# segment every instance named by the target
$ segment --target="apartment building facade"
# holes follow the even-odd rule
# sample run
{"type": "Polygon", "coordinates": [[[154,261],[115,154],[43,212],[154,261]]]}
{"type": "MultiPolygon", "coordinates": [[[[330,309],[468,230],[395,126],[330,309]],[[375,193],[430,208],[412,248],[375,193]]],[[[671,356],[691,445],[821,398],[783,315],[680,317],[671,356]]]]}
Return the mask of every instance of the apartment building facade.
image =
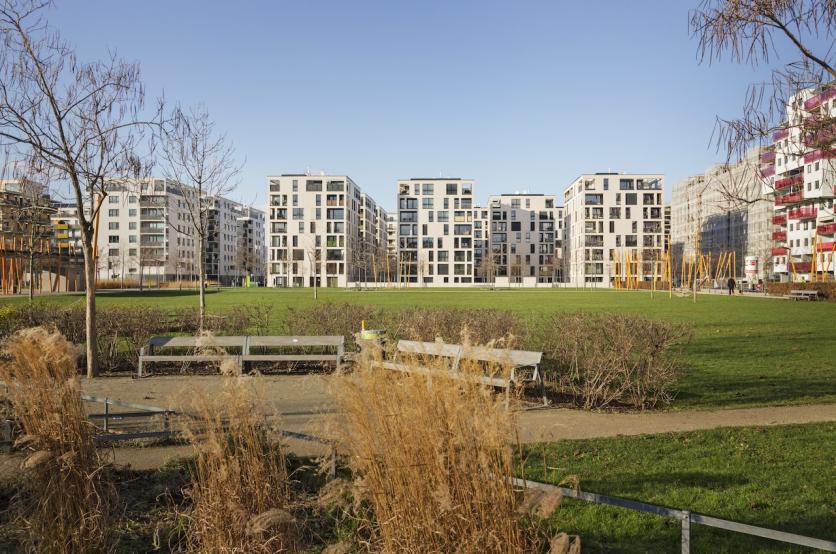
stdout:
{"type": "Polygon", "coordinates": [[[820,89],[803,91],[790,100],[787,106],[787,118],[783,128],[774,133],[772,145],[761,156],[761,174],[764,179],[764,187],[774,194],[774,212],[772,216],[772,267],[775,277],[782,281],[798,281],[821,280],[836,273],[836,219],[834,215],[834,186],[836,182],[836,82],[820,89]]]}
{"type": "MultiPolygon", "coordinates": [[[[197,279],[200,267],[198,235],[193,226],[190,208],[197,205],[197,190],[166,179],[152,178],[134,182],[109,184],[98,214],[97,250],[98,254],[97,279],[128,281],[134,283],[153,284],[169,281],[197,279]]],[[[239,260],[239,230],[236,217],[245,211],[244,206],[224,198],[210,198],[203,201],[208,202],[204,265],[207,279],[227,286],[243,284],[247,272],[239,260]]],[[[264,226],[253,226],[253,243],[264,242],[264,226]]],[[[253,265],[263,266],[263,261],[253,265]]]]}
{"type": "Polygon", "coordinates": [[[735,252],[735,274],[741,277],[746,276],[754,281],[769,279],[772,264],[771,243],[772,193],[765,188],[758,170],[762,151],[758,148],[750,150],[744,158],[733,164],[720,164],[710,167],[705,173],[687,178],[673,185],[670,209],[670,229],[671,251],[675,267],[679,267],[681,258],[690,259],[697,255],[712,254],[712,259],[718,259],[721,253],[735,252]]]}
{"type": "Polygon", "coordinates": [[[398,201],[398,282],[405,285],[436,286],[453,286],[472,285],[475,281],[474,238],[474,181],[470,179],[452,178],[414,178],[397,181],[398,201]]]}
{"type": "Polygon", "coordinates": [[[267,177],[268,195],[269,237],[268,286],[281,287],[308,287],[312,286],[345,287],[352,283],[371,280],[380,267],[375,265],[386,258],[386,213],[347,175],[335,175],[285,174],[267,177]]]}
{"type": "Polygon", "coordinates": [[[499,285],[513,285],[534,286],[538,284],[560,282],[562,278],[562,209],[556,206],[555,196],[541,194],[515,193],[489,197],[489,257],[480,261],[480,265],[493,271],[493,280],[499,285]]]}
{"type": "Polygon", "coordinates": [[[631,272],[641,280],[651,281],[655,270],[658,275],[664,246],[663,174],[596,173],[581,175],[564,191],[564,265],[566,272],[566,281],[576,286],[612,286],[616,272],[616,262],[631,259],[631,272]]]}

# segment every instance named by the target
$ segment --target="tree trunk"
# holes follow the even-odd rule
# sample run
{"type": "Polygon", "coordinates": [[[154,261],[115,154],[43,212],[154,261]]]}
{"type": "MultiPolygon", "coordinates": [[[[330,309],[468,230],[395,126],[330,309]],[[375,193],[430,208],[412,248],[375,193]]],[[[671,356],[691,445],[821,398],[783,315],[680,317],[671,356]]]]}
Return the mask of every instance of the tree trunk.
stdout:
{"type": "Polygon", "coordinates": [[[198,261],[199,267],[199,331],[202,333],[204,329],[206,308],[205,297],[205,282],[206,278],[204,258],[205,251],[204,239],[200,237],[198,249],[199,257],[198,261]]]}
{"type": "Polygon", "coordinates": [[[85,324],[86,346],[86,372],[88,378],[95,378],[98,374],[98,363],[96,348],[97,341],[96,326],[96,313],[95,300],[96,284],[95,279],[96,267],[93,247],[91,243],[93,237],[84,237],[84,242],[83,249],[85,269],[85,324]]]}
{"type": "Polygon", "coordinates": [[[30,281],[29,286],[28,297],[30,303],[34,300],[34,286],[35,282],[34,269],[34,254],[33,247],[29,248],[28,270],[30,281]]]}

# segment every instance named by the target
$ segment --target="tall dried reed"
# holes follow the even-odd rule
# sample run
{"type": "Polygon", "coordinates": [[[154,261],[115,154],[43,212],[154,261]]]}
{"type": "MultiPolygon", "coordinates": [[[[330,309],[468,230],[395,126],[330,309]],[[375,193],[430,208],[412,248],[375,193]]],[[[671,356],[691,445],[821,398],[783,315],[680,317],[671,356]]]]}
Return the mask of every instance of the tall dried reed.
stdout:
{"type": "Polygon", "coordinates": [[[199,394],[191,403],[192,423],[186,433],[194,445],[195,458],[191,474],[192,484],[185,494],[191,501],[191,508],[187,515],[189,523],[186,533],[186,549],[195,552],[236,552],[271,553],[299,550],[297,524],[291,512],[288,472],[284,454],[253,390],[251,379],[229,377],[220,395],[214,398],[199,394]]]}
{"type": "Polygon", "coordinates": [[[521,496],[511,485],[513,458],[510,446],[514,441],[514,414],[504,408],[504,400],[477,382],[485,368],[465,364],[457,380],[444,376],[448,370],[441,365],[429,368],[433,373],[421,372],[420,367],[427,368],[427,360],[405,362],[417,373],[404,373],[380,369],[367,358],[350,374],[335,377],[335,399],[341,410],[334,430],[347,457],[347,462],[357,479],[355,493],[369,510],[357,514],[372,531],[371,549],[386,552],[517,552],[542,551],[549,540],[532,531],[519,512],[521,496]]]}
{"type": "Polygon", "coordinates": [[[87,419],[76,376],[76,361],[79,351],[58,332],[37,327],[20,331],[8,339],[4,349],[11,359],[0,366],[0,376],[8,385],[8,395],[23,432],[17,443],[29,452],[24,464],[26,475],[22,490],[14,499],[15,512],[25,532],[28,550],[40,552],[82,553],[103,551],[107,545],[109,523],[108,512],[114,501],[113,490],[103,471],[104,465],[95,448],[94,429],[87,419]]]}

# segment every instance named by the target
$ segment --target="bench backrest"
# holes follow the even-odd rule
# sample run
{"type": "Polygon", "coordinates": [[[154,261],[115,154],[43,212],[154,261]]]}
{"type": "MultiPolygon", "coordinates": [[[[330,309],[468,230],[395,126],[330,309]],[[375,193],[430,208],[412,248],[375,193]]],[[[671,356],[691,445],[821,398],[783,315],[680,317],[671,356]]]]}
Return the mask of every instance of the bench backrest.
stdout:
{"type": "Polygon", "coordinates": [[[250,336],[246,338],[250,347],[277,347],[316,346],[329,346],[338,347],[344,345],[344,336],[250,336]]]}
{"type": "Polygon", "coordinates": [[[150,339],[149,344],[156,348],[192,348],[200,346],[239,347],[243,348],[247,337],[239,336],[217,336],[209,337],[179,336],[175,337],[165,336],[155,336],[150,339]]]}
{"type": "Polygon", "coordinates": [[[423,356],[435,356],[459,359],[464,359],[492,363],[514,367],[531,367],[539,365],[542,359],[542,352],[516,350],[498,349],[480,346],[470,346],[466,348],[461,345],[436,342],[426,342],[398,340],[397,349],[399,353],[423,356]]]}
{"type": "Polygon", "coordinates": [[[424,342],[405,340],[399,340],[397,344],[397,349],[399,353],[423,356],[436,356],[457,359],[461,354],[463,348],[459,345],[442,343],[440,342],[424,342]]]}

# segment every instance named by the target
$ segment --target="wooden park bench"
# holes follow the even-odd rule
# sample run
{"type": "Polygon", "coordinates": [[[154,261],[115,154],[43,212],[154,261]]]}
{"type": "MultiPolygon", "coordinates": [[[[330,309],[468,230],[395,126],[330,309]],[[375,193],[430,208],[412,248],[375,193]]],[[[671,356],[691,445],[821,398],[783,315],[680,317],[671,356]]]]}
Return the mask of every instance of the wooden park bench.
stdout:
{"type": "Polygon", "coordinates": [[[482,346],[467,346],[437,342],[426,342],[399,340],[394,359],[390,361],[383,361],[375,363],[380,367],[391,370],[457,379],[474,379],[486,385],[505,389],[507,406],[507,396],[512,386],[531,382],[538,383],[544,406],[547,404],[542,376],[539,368],[542,358],[542,352],[491,348],[482,346]],[[489,367],[510,369],[508,375],[485,374],[477,377],[470,375],[465,376],[458,371],[462,359],[485,364],[489,367]],[[417,362],[429,365],[434,361],[445,360],[449,371],[442,371],[412,364],[403,363],[402,358],[413,357],[417,362]]]}
{"type": "Polygon", "coordinates": [[[819,299],[819,291],[815,290],[791,290],[787,298],[794,300],[806,300],[811,301],[819,299]]]}
{"type": "Polygon", "coordinates": [[[344,353],[344,337],[340,336],[218,336],[203,340],[199,337],[183,337],[155,336],[150,339],[149,344],[140,350],[137,377],[143,377],[146,368],[149,364],[186,362],[209,363],[218,364],[231,358],[235,364],[238,374],[254,362],[333,362],[336,368],[340,366],[344,353]],[[200,347],[225,350],[225,354],[205,354],[197,351],[200,347]],[[287,349],[299,349],[320,350],[324,352],[302,354],[296,353],[288,353],[287,349]]]}

